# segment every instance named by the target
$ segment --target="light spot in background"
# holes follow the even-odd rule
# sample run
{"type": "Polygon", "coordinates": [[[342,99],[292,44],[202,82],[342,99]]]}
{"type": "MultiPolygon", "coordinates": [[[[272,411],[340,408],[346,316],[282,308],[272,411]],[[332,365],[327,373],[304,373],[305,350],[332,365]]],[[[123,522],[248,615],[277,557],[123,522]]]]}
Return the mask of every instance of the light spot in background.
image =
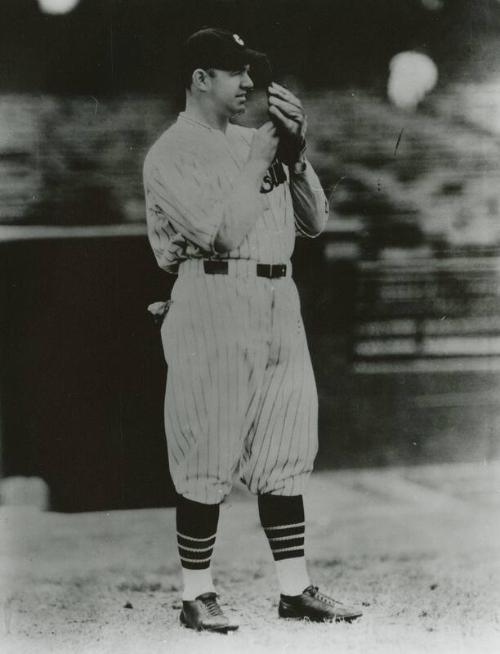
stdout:
{"type": "Polygon", "coordinates": [[[444,8],[444,0],[421,0],[421,4],[427,9],[431,11],[438,11],[444,8]]]}
{"type": "Polygon", "coordinates": [[[469,83],[454,86],[453,90],[457,96],[453,114],[459,117],[465,116],[468,121],[496,135],[500,135],[500,76],[497,74],[489,80],[476,83],[469,83]]]}
{"type": "Polygon", "coordinates": [[[423,99],[436,85],[438,78],[438,69],[430,57],[424,54],[412,51],[400,52],[392,58],[389,65],[390,72],[387,90],[388,96],[392,103],[401,109],[414,110],[423,99]]]}
{"type": "Polygon", "coordinates": [[[55,15],[67,13],[71,11],[76,7],[80,0],[38,0],[39,5],[41,10],[46,13],[55,15]]]}

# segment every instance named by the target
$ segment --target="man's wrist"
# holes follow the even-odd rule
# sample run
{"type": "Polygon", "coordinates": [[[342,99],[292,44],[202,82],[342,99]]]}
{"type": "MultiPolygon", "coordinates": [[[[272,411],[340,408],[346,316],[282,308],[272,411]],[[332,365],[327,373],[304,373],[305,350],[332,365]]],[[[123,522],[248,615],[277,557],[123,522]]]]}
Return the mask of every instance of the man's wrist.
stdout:
{"type": "Polygon", "coordinates": [[[301,175],[305,173],[307,168],[307,163],[305,153],[301,153],[296,161],[290,165],[290,170],[293,175],[301,175]]]}
{"type": "Polygon", "coordinates": [[[298,149],[298,153],[296,159],[290,164],[290,168],[293,174],[299,175],[305,173],[307,165],[305,156],[306,148],[306,143],[305,138],[302,138],[298,149]]]}

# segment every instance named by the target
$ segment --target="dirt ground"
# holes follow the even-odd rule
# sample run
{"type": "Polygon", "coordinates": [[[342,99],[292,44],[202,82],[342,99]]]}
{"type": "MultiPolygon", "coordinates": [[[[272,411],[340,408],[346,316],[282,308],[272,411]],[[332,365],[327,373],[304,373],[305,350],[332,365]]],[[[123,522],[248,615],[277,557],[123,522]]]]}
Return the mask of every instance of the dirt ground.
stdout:
{"type": "Polygon", "coordinates": [[[377,654],[425,652],[486,653],[500,651],[500,463],[488,463],[315,473],[306,500],[309,518],[307,544],[312,580],[337,598],[363,606],[364,616],[358,623],[321,625],[283,621],[277,618],[278,593],[270,552],[260,528],[254,499],[238,486],[223,507],[214,564],[216,582],[224,609],[241,622],[239,631],[228,636],[193,633],[179,626],[180,578],[176,552],[173,509],[157,509],[77,514],[44,513],[28,508],[0,506],[0,597],[4,613],[0,618],[0,651],[4,654],[56,653],[121,654],[260,652],[323,652],[377,654]]]}

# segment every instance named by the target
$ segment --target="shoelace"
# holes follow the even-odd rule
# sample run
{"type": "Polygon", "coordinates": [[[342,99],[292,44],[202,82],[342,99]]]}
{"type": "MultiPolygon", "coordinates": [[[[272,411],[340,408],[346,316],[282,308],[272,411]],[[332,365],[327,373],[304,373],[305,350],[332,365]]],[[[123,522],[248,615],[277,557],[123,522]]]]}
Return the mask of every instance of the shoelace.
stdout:
{"type": "Polygon", "coordinates": [[[203,598],[202,601],[208,613],[212,616],[219,616],[224,615],[220,607],[217,602],[217,595],[212,595],[203,598]]]}
{"type": "Polygon", "coordinates": [[[321,601],[322,601],[331,606],[342,605],[342,603],[320,592],[318,586],[311,586],[311,596],[312,596],[321,601]]]}

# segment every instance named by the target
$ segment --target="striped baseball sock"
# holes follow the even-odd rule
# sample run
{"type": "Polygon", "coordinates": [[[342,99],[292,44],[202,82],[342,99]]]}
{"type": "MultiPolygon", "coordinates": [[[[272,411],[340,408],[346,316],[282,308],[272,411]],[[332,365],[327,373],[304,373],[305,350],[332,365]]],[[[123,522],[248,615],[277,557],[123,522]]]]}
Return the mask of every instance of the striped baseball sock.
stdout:
{"type": "Polygon", "coordinates": [[[193,600],[202,593],[214,591],[213,583],[210,566],[216,535],[219,516],[219,504],[207,505],[190,500],[179,495],[176,511],[177,539],[179,553],[181,562],[184,588],[182,600],[193,600]]]}
{"type": "Polygon", "coordinates": [[[302,593],[304,589],[310,585],[310,581],[306,566],[304,550],[305,521],[302,495],[292,496],[281,496],[268,494],[258,496],[258,502],[260,519],[271,548],[276,567],[281,593],[285,595],[297,595],[302,593]]]}

